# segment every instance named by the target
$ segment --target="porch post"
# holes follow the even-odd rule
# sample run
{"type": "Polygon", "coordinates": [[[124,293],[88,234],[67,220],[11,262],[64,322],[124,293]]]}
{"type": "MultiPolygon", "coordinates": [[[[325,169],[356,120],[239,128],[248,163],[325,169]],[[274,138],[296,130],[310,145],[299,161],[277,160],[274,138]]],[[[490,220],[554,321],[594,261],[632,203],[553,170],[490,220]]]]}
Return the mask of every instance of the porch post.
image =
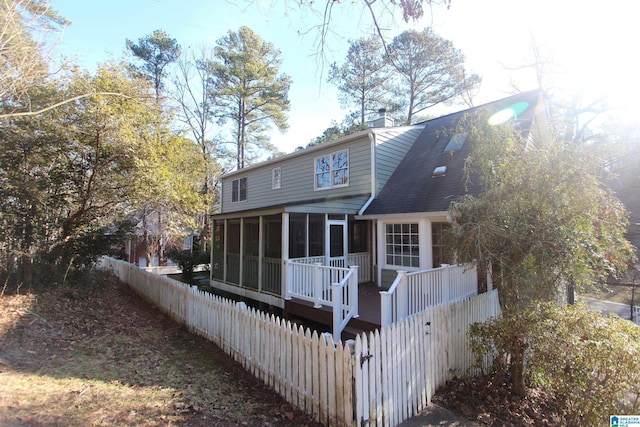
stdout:
{"type": "Polygon", "coordinates": [[[419,219],[419,234],[420,256],[420,268],[424,270],[434,268],[433,263],[433,252],[432,229],[432,221],[425,219],[419,219]]]}
{"type": "Polygon", "coordinates": [[[244,221],[245,223],[244,217],[240,217],[239,244],[239,272],[238,283],[240,287],[243,287],[244,265],[244,221]]]}
{"type": "Polygon", "coordinates": [[[224,218],[224,228],[223,233],[224,237],[223,248],[223,283],[227,283],[227,271],[228,267],[227,263],[228,253],[228,236],[229,220],[224,218]]]}
{"type": "Polygon", "coordinates": [[[290,261],[285,259],[283,262],[283,272],[282,276],[284,281],[284,286],[282,290],[283,294],[283,298],[286,300],[291,300],[291,290],[292,286],[288,281],[292,280],[293,274],[289,271],[292,267],[290,261]]]}
{"type": "Polygon", "coordinates": [[[285,299],[290,299],[289,292],[289,277],[288,273],[289,265],[288,267],[289,241],[289,213],[283,211],[281,220],[282,222],[282,226],[281,228],[282,232],[281,245],[282,243],[281,252],[282,265],[281,274],[281,284],[284,284],[283,289],[281,289],[281,293],[285,299]]]}
{"type": "Polygon", "coordinates": [[[258,292],[262,292],[263,269],[264,247],[263,248],[264,240],[264,229],[263,231],[264,223],[264,218],[261,214],[259,217],[258,244],[259,248],[258,249],[258,292]]]}
{"type": "Polygon", "coordinates": [[[382,286],[382,267],[385,263],[386,260],[384,258],[386,254],[385,247],[385,230],[386,224],[380,220],[376,221],[377,249],[375,264],[376,266],[376,277],[378,281],[377,285],[380,287],[382,286]]]}

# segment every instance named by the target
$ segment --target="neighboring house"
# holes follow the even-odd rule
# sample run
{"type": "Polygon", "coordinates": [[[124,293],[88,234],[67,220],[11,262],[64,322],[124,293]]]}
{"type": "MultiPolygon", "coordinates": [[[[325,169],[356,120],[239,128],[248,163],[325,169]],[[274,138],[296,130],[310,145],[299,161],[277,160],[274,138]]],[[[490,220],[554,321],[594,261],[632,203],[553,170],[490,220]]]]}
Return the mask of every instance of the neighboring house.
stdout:
{"type": "MultiPolygon", "coordinates": [[[[447,224],[447,211],[450,203],[466,192],[463,180],[463,166],[472,144],[466,142],[466,133],[455,133],[458,123],[471,109],[410,126],[394,127],[373,127],[332,141],[230,173],[222,177],[221,212],[213,216],[213,233],[211,283],[212,287],[284,308],[284,298],[290,295],[285,288],[287,282],[285,266],[293,260],[298,263],[317,263],[337,267],[358,265],[358,282],[372,282],[381,290],[387,289],[395,280],[398,270],[411,271],[428,270],[447,262],[443,250],[441,236],[447,224]]],[[[515,120],[527,137],[536,138],[535,125],[539,109],[539,90],[513,96],[484,106],[501,113],[497,117],[515,120]]]]}
{"type": "Polygon", "coordinates": [[[149,267],[157,267],[161,265],[174,266],[175,264],[169,259],[160,260],[158,255],[161,249],[165,255],[174,250],[192,252],[193,248],[193,237],[198,234],[191,229],[185,229],[181,234],[165,232],[160,234],[158,227],[158,212],[154,210],[147,215],[146,221],[144,221],[142,212],[136,213],[136,224],[133,231],[125,242],[125,247],[124,252],[126,261],[137,265],[142,268],[149,267]],[[145,226],[147,233],[147,239],[145,239],[145,226]]]}

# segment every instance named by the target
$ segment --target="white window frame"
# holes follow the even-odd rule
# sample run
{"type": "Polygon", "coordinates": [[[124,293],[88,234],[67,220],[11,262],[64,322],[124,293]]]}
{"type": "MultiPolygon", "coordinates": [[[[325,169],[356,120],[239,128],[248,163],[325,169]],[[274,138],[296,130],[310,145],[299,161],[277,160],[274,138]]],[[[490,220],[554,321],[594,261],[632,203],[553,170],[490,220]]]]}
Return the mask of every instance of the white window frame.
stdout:
{"type": "Polygon", "coordinates": [[[232,203],[237,203],[246,201],[248,197],[248,181],[246,176],[231,181],[231,199],[232,203]],[[241,184],[244,179],[244,198],[242,198],[242,191],[241,184]],[[237,189],[233,187],[237,181],[237,189]]]}
{"type": "Polygon", "coordinates": [[[272,169],[272,189],[280,189],[281,187],[282,175],[281,167],[277,167],[272,169]]]}
{"type": "Polygon", "coordinates": [[[420,222],[404,222],[394,223],[390,222],[383,224],[384,254],[384,265],[390,268],[398,268],[406,270],[418,269],[420,265],[420,222]],[[400,265],[395,262],[395,257],[400,257],[400,265]],[[405,258],[412,262],[408,265],[404,265],[405,258]],[[390,254],[388,248],[393,247],[394,251],[390,254]],[[417,253],[412,252],[413,247],[417,247],[417,253]],[[400,252],[396,254],[395,250],[399,246],[400,252]],[[386,229],[389,227],[393,228],[391,233],[386,229]],[[389,260],[390,255],[393,259],[391,264],[389,260]],[[415,231],[412,231],[412,226],[415,226],[415,231]],[[412,265],[415,261],[418,265],[412,265]],[[405,232],[403,228],[409,229],[405,232]],[[412,241],[415,236],[415,242],[412,241]]]}
{"type": "Polygon", "coordinates": [[[343,150],[335,151],[325,155],[314,157],[314,187],[315,191],[324,190],[349,186],[349,152],[348,148],[343,150]],[[337,167],[336,163],[336,156],[340,155],[345,153],[346,157],[346,167],[337,167]],[[318,185],[318,179],[319,175],[323,175],[328,173],[328,185],[322,186],[318,185]],[[321,158],[328,162],[328,169],[318,172],[318,162],[321,158]],[[334,183],[335,178],[337,178],[341,171],[344,182],[338,184],[334,183]]]}

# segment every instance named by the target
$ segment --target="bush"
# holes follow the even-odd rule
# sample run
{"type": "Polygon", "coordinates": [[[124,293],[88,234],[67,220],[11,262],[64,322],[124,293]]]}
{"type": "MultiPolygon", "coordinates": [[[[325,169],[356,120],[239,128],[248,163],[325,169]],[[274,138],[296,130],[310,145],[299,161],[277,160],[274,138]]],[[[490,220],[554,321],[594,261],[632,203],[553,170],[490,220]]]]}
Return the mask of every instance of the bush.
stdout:
{"type": "Polygon", "coordinates": [[[509,342],[516,336],[524,336],[528,384],[542,388],[553,396],[567,425],[604,425],[609,422],[608,415],[621,414],[632,414],[640,412],[640,327],[616,316],[608,317],[580,306],[560,306],[550,303],[535,303],[531,308],[520,313],[493,319],[483,324],[475,324],[471,331],[472,346],[479,362],[484,362],[487,355],[497,356],[494,366],[500,371],[508,360],[509,342]]]}
{"type": "Polygon", "coordinates": [[[173,250],[168,253],[168,258],[178,264],[181,269],[184,276],[188,278],[193,277],[193,272],[195,267],[202,264],[210,264],[210,255],[206,252],[199,252],[194,251],[193,253],[179,250],[173,250]]]}

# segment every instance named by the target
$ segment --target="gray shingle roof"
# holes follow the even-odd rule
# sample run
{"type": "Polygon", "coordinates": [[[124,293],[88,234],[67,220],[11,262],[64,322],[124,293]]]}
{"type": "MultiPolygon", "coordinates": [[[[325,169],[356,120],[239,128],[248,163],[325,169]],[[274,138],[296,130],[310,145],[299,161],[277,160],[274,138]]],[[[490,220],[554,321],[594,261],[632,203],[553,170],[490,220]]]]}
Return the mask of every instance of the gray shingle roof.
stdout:
{"type": "Polygon", "coordinates": [[[467,114],[482,108],[488,108],[495,111],[499,111],[519,102],[527,102],[528,108],[516,117],[524,133],[531,129],[541,91],[536,90],[519,94],[504,99],[470,109],[448,115],[425,122],[426,126],[379,194],[366,210],[363,215],[382,215],[408,213],[439,212],[448,210],[450,203],[466,193],[478,194],[480,189],[477,185],[464,188],[464,163],[473,146],[472,140],[466,141],[459,150],[453,152],[444,152],[460,120],[467,114]],[[446,166],[445,175],[433,177],[434,168],[446,166]]]}

